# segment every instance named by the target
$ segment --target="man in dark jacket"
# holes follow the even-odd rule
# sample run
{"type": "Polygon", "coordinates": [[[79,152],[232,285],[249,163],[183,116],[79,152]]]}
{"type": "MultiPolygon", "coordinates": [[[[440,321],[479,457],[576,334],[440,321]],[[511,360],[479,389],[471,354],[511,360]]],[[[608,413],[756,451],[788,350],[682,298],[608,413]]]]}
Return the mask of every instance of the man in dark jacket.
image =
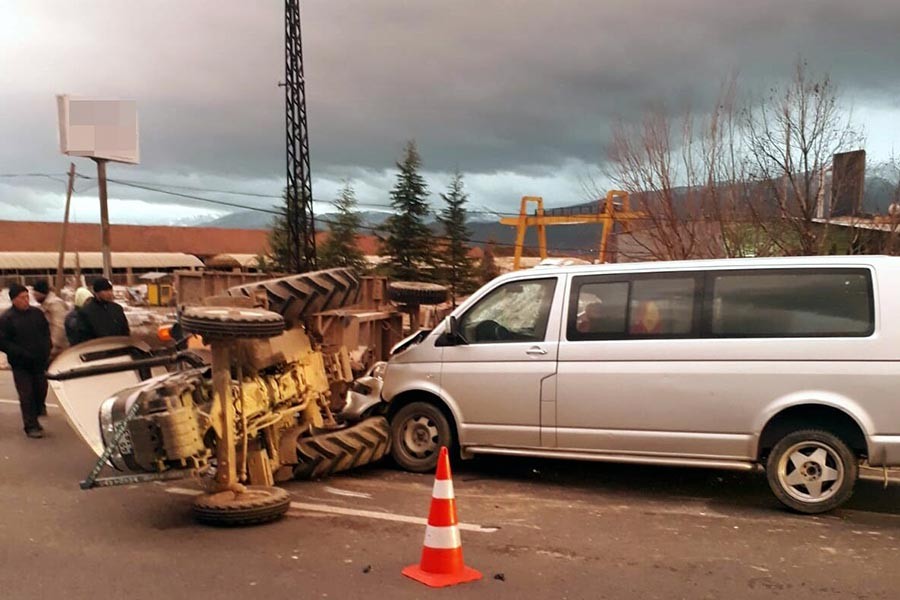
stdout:
{"type": "Polygon", "coordinates": [[[109,280],[101,277],[93,281],[94,299],[86,304],[77,314],[80,329],[83,335],[81,341],[112,336],[130,336],[129,326],[122,307],[114,301],[113,286],[109,280]]]}
{"type": "Polygon", "coordinates": [[[30,306],[29,292],[25,287],[13,283],[8,290],[13,306],[0,316],[0,350],[6,353],[10,365],[13,371],[15,385],[18,393],[25,432],[29,438],[43,438],[43,430],[39,422],[38,417],[45,402],[48,386],[45,372],[48,365],[51,349],[50,329],[46,318],[40,309],[30,306]]]}

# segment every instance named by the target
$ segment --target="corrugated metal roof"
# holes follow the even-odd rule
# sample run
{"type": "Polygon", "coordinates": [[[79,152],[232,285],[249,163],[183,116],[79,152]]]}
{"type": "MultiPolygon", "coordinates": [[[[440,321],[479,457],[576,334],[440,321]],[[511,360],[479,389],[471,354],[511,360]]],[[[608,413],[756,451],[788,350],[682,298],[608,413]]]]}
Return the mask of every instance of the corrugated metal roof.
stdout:
{"type": "MultiPolygon", "coordinates": [[[[111,256],[112,265],[114,269],[128,268],[147,269],[188,268],[203,268],[203,263],[195,256],[183,253],[173,253],[113,252],[111,256]]],[[[0,270],[54,270],[58,263],[58,252],[0,252],[0,270]]],[[[77,259],[82,269],[102,269],[102,256],[100,252],[78,252],[77,259]]],[[[64,267],[71,270],[76,268],[76,252],[66,252],[64,267]]]]}
{"type": "MultiPolygon", "coordinates": [[[[110,225],[111,248],[112,252],[178,252],[201,256],[210,256],[221,253],[268,253],[268,230],[225,229],[208,227],[186,227],[123,225],[114,223],[110,225]]],[[[52,252],[58,249],[62,224],[57,222],[10,221],[0,220],[0,251],[15,252],[52,252]]],[[[67,251],[91,252],[99,249],[100,229],[98,224],[70,223],[67,231],[67,251]]]]}

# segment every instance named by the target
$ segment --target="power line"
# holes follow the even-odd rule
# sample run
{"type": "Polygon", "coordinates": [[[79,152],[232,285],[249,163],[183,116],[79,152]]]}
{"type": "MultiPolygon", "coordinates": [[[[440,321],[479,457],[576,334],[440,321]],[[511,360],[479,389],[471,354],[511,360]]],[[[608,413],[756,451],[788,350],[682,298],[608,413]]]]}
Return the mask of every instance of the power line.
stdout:
{"type": "Polygon", "coordinates": [[[0,174],[0,178],[45,178],[65,184],[68,184],[67,180],[58,176],[53,174],[41,173],[35,173],[13,174],[8,174],[0,174]]]}
{"type": "MultiPolygon", "coordinates": [[[[120,185],[135,187],[144,186],[153,187],[153,191],[174,190],[182,190],[269,199],[283,200],[283,196],[263,193],[179,185],[173,184],[161,184],[154,182],[140,180],[120,179],[107,179],[111,182],[114,181],[120,185]]],[[[483,205],[474,205],[474,208],[468,208],[467,212],[471,214],[485,214],[499,217],[508,216],[519,216],[519,212],[506,212],[488,208],[483,205]]],[[[380,209],[387,211],[393,211],[394,207],[390,204],[367,202],[357,202],[358,207],[380,209]]],[[[53,174],[35,173],[28,174],[0,174],[0,177],[44,177],[53,178],[53,174]]],[[[76,173],[76,178],[95,181],[97,177],[76,173]]],[[[320,204],[331,204],[330,200],[312,200],[320,204]]],[[[439,209],[433,209],[432,212],[435,216],[439,213],[439,209]]],[[[247,208],[252,210],[252,206],[247,208]]]]}
{"type": "Polygon", "coordinates": [[[109,178],[107,181],[128,187],[165,194],[177,197],[219,205],[248,210],[252,210],[277,215],[282,214],[275,210],[256,207],[220,200],[215,200],[191,194],[187,194],[163,189],[141,184],[130,183],[120,180],[109,178]]]}
{"type": "MultiPolygon", "coordinates": [[[[108,178],[109,182],[128,187],[206,203],[279,216],[284,215],[280,210],[264,208],[220,200],[174,191],[143,182],[108,178]]],[[[274,199],[281,199],[281,196],[253,193],[218,190],[185,186],[167,186],[166,187],[214,193],[224,193],[274,199]]],[[[593,254],[597,252],[597,248],[569,247],[556,246],[547,248],[548,250],[586,253],[593,254]]],[[[65,181],[57,179],[52,174],[40,173],[28,173],[26,174],[0,174],[0,177],[45,177],[66,183],[65,181]]],[[[497,216],[518,216],[520,213],[505,213],[488,209],[482,205],[482,210],[466,210],[472,214],[491,214],[497,216]]],[[[495,241],[470,239],[469,242],[475,244],[492,244],[496,246],[515,248],[515,244],[495,241]]],[[[393,210],[394,206],[370,203],[356,203],[363,207],[375,207],[389,210],[393,210]]],[[[379,227],[361,225],[360,229],[379,234],[379,227]]],[[[316,220],[329,225],[333,225],[337,223],[319,216],[316,220]]],[[[78,178],[96,181],[96,177],[80,174],[76,174],[78,178]]],[[[434,216],[439,216],[439,211],[431,209],[430,214],[434,216]]],[[[436,235],[436,239],[449,239],[445,236],[436,235]]],[[[313,200],[319,204],[327,201],[313,200]]]]}
{"type": "MultiPolygon", "coordinates": [[[[190,186],[170,184],[164,184],[164,187],[172,189],[223,194],[252,197],[281,200],[282,196],[278,195],[253,192],[205,188],[190,186]]],[[[117,181],[122,184],[151,185],[159,185],[152,182],[123,179],[117,181]]],[[[96,179],[95,177],[79,174],[76,176],[85,179],[96,179]]]]}
{"type": "MultiPolygon", "coordinates": [[[[190,194],[175,192],[151,186],[127,183],[122,180],[109,179],[110,182],[129,187],[134,187],[145,190],[208,203],[226,206],[281,216],[281,211],[245,205],[202,197],[190,194]]],[[[480,244],[493,244],[497,246],[514,248],[516,244],[484,240],[469,239],[469,243],[480,244]]],[[[562,251],[595,253],[597,249],[557,247],[547,249],[562,251]]],[[[360,225],[360,229],[379,234],[380,228],[371,226],[360,225]]],[[[335,221],[320,217],[316,220],[329,225],[336,225],[335,221]]],[[[449,239],[445,236],[436,235],[436,239],[449,239]]]]}

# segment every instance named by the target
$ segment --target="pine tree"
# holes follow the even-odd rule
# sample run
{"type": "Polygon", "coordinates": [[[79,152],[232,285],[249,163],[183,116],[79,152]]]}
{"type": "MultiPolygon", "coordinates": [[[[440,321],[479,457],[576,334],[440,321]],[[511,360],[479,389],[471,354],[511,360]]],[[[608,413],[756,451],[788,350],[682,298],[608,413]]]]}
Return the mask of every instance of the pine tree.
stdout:
{"type": "Polygon", "coordinates": [[[396,165],[399,170],[396,183],[390,194],[391,202],[395,212],[386,222],[383,230],[386,234],[383,244],[383,252],[390,257],[388,269],[390,277],[400,280],[432,280],[435,263],[434,240],[433,235],[425,221],[429,208],[427,201],[428,191],[424,178],[418,173],[421,166],[421,159],[414,141],[409,141],[405,148],[403,160],[396,165]]]}
{"type": "Polygon", "coordinates": [[[442,280],[449,286],[452,304],[456,306],[456,299],[459,294],[471,293],[473,286],[472,276],[473,266],[468,254],[468,243],[471,235],[467,225],[467,211],[466,207],[468,196],[464,191],[462,173],[456,172],[446,194],[440,194],[445,204],[438,219],[443,228],[445,240],[445,247],[441,260],[442,280]]]}
{"type": "Polygon", "coordinates": [[[337,212],[333,215],[319,220],[329,222],[329,231],[327,239],[321,247],[318,257],[319,267],[324,268],[349,267],[361,272],[366,269],[366,261],[363,253],[357,244],[357,236],[361,223],[361,217],[356,211],[357,202],[353,188],[350,182],[346,182],[339,195],[332,204],[337,212]]]}
{"type": "Polygon", "coordinates": [[[500,274],[499,268],[496,264],[494,257],[494,252],[495,242],[490,239],[484,249],[483,254],[478,271],[478,278],[482,284],[489,282],[500,274]]]}

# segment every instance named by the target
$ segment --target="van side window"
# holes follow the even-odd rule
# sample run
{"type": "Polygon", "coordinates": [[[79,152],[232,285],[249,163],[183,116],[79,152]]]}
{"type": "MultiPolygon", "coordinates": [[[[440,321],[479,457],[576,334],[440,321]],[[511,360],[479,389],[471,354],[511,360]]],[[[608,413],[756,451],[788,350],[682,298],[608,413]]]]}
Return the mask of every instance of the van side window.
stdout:
{"type": "Polygon", "coordinates": [[[700,288],[697,277],[692,274],[677,274],[656,277],[641,275],[618,277],[616,281],[599,281],[595,278],[574,278],[570,308],[567,338],[571,340],[587,340],[666,337],[685,337],[694,333],[700,288]]]}
{"type": "Polygon", "coordinates": [[[508,282],[493,290],[478,302],[460,318],[460,327],[463,335],[470,344],[487,343],[533,342],[544,341],[557,279],[545,279],[508,282]]]}
{"type": "Polygon", "coordinates": [[[768,270],[731,272],[711,275],[712,289],[711,334],[716,337],[812,337],[867,336],[874,332],[873,299],[870,273],[864,269],[830,269],[792,270],[768,270]]]}
{"type": "Polygon", "coordinates": [[[612,282],[608,283],[591,283],[580,286],[577,296],[577,304],[575,326],[577,333],[586,336],[609,335],[619,336],[624,334],[626,330],[629,286],[628,282],[612,282]]]}
{"type": "Polygon", "coordinates": [[[633,282],[630,304],[629,333],[635,335],[681,336],[691,333],[693,328],[694,304],[696,293],[696,280],[692,278],[663,278],[661,279],[638,279],[633,282]]]}

